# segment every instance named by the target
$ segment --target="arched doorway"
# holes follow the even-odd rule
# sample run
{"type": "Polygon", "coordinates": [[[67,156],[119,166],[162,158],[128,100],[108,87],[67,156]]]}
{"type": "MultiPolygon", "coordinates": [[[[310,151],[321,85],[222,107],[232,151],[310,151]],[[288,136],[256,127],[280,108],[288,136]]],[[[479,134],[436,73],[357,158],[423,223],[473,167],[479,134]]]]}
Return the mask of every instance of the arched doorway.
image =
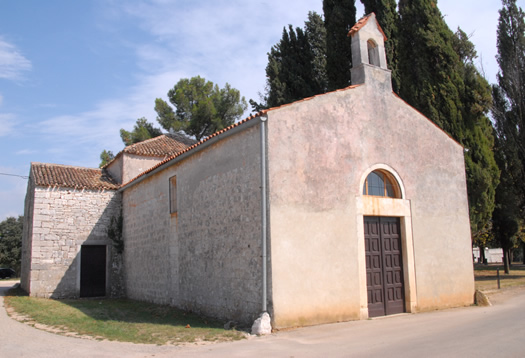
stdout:
{"type": "Polygon", "coordinates": [[[391,206],[392,201],[402,199],[404,192],[394,174],[384,169],[376,169],[369,172],[364,181],[362,192],[365,201],[373,202],[373,215],[363,215],[364,235],[364,249],[366,269],[366,285],[368,317],[381,316],[406,312],[405,305],[405,281],[404,277],[403,242],[400,217],[392,215],[396,213],[381,208],[391,206]]]}

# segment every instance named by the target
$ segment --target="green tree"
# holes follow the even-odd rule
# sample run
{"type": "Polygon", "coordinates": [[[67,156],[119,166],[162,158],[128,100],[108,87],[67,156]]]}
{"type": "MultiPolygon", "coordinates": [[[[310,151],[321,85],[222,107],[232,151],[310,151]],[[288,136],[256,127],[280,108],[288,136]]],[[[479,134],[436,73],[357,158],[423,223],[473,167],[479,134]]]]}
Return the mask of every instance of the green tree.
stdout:
{"type": "Polygon", "coordinates": [[[158,97],[155,102],[155,109],[158,115],[157,120],[164,129],[170,131],[183,131],[187,134],[195,137],[197,141],[218,131],[232,124],[241,117],[247,107],[245,99],[240,97],[240,92],[227,84],[222,89],[201,77],[197,76],[190,79],[181,79],[168,93],[169,102],[175,107],[174,111],[166,102],[158,97]]]}
{"type": "Polygon", "coordinates": [[[399,26],[399,52],[400,96],[406,101],[420,111],[435,123],[457,139],[463,136],[460,126],[461,118],[461,103],[459,94],[463,86],[458,70],[459,58],[453,47],[453,33],[446,24],[434,0],[399,0],[400,21],[399,26]]]}
{"type": "Polygon", "coordinates": [[[487,115],[491,105],[491,91],[487,82],[480,74],[473,63],[476,53],[473,45],[461,29],[455,35],[447,26],[438,8],[435,0],[399,0],[399,38],[398,65],[400,77],[400,96],[439,126],[465,147],[465,159],[472,234],[474,238],[486,228],[494,209],[495,191],[499,178],[499,172],[493,153],[494,140],[493,129],[487,115]]]}
{"type": "Polygon", "coordinates": [[[522,232],[525,213],[525,72],[525,16],[521,8],[517,6],[515,0],[503,0],[499,15],[497,34],[497,46],[498,50],[497,59],[500,69],[498,76],[498,85],[494,85],[492,90],[494,102],[492,112],[497,133],[497,153],[498,163],[502,171],[501,182],[497,189],[496,202],[496,209],[493,216],[496,237],[504,250],[505,272],[508,273],[510,250],[516,244],[517,238],[522,232]]]}
{"type": "Polygon", "coordinates": [[[17,219],[13,217],[9,217],[0,223],[0,266],[5,267],[12,268],[18,276],[20,274],[21,260],[22,233],[23,229],[23,216],[19,216],[17,219]]]}
{"type": "Polygon", "coordinates": [[[496,207],[492,216],[494,236],[496,240],[503,251],[504,270],[506,274],[509,274],[510,268],[509,254],[512,248],[516,246],[520,229],[520,199],[515,186],[514,169],[511,162],[505,156],[505,150],[504,145],[498,146],[497,155],[499,165],[502,170],[501,177],[501,182],[496,191],[496,207]]]}
{"type": "Polygon", "coordinates": [[[355,0],[323,0],[323,8],[326,32],[327,64],[326,69],[328,81],[328,90],[337,90],[351,85],[351,75],[350,73],[352,65],[351,40],[347,35],[356,22],[356,13],[355,0]]]}
{"type": "Polygon", "coordinates": [[[149,139],[162,135],[162,131],[158,128],[155,128],[152,123],[149,123],[146,118],[142,117],[137,120],[132,131],[127,131],[124,129],[120,129],[120,135],[123,142],[127,146],[149,139]]]}
{"type": "Polygon", "coordinates": [[[99,168],[101,168],[103,167],[113,160],[115,156],[112,151],[108,151],[104,149],[100,155],[101,163],[99,164],[99,168]]]}
{"type": "MultiPolygon", "coordinates": [[[[313,23],[308,32],[298,27],[294,29],[292,25],[288,25],[288,30],[284,27],[282,37],[279,43],[272,47],[268,56],[268,64],[266,68],[268,93],[266,99],[266,107],[273,107],[288,103],[318,94],[324,92],[325,78],[315,78],[323,69],[318,67],[322,65],[322,59],[316,59],[314,53],[314,49],[309,40],[308,33],[312,36],[312,31],[315,31],[313,23]]],[[[321,51],[323,45],[321,42],[316,50],[321,51]]],[[[318,36],[314,39],[319,40],[318,36]]]]}
{"type": "Polygon", "coordinates": [[[398,57],[397,53],[398,45],[398,37],[399,15],[397,11],[397,5],[396,0],[361,0],[366,14],[375,13],[378,21],[387,39],[385,43],[385,50],[387,59],[388,67],[392,72],[392,84],[393,90],[397,93],[399,93],[400,80],[398,68],[398,57]]]}
{"type": "Polygon", "coordinates": [[[326,33],[322,17],[315,12],[309,12],[308,17],[303,29],[298,27],[294,29],[292,25],[284,28],[281,40],[273,46],[268,54],[268,64],[266,68],[266,93],[261,104],[250,100],[253,110],[257,112],[263,109],[278,106],[326,92],[327,88],[326,61],[326,33]]]}
{"type": "MultiPolygon", "coordinates": [[[[479,72],[474,64],[474,60],[477,56],[474,45],[463,30],[458,29],[453,38],[453,47],[459,57],[458,72],[462,85],[459,92],[461,116],[461,121],[459,125],[461,136],[451,132],[466,148],[465,159],[470,213],[471,229],[474,240],[479,237],[478,233],[483,232],[490,222],[495,203],[496,189],[498,185],[500,172],[494,156],[494,129],[487,115],[492,106],[492,98],[490,86],[486,80],[479,72]]],[[[479,249],[483,249],[481,240],[479,249]]]]}

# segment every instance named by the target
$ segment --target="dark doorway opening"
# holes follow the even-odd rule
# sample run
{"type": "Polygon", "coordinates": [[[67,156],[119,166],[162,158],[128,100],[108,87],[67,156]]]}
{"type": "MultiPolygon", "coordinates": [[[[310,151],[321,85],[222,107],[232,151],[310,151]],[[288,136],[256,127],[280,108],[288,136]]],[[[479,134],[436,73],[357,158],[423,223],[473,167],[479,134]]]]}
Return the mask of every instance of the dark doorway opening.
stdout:
{"type": "Polygon", "coordinates": [[[81,249],[81,260],[80,283],[80,297],[100,297],[106,295],[106,245],[83,245],[81,249]]]}
{"type": "Polygon", "coordinates": [[[369,317],[373,317],[393,314],[405,312],[404,293],[403,265],[402,255],[399,218],[377,217],[364,217],[364,225],[367,281],[368,305],[369,317]]]}

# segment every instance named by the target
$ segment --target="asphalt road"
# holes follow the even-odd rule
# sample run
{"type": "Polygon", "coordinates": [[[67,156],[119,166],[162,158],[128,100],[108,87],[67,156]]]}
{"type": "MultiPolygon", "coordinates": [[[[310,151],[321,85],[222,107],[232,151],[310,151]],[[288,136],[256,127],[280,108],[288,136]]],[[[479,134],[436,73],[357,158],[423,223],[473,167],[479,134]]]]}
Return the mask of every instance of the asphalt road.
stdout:
{"type": "MultiPolygon", "coordinates": [[[[101,342],[93,340],[67,337],[45,332],[13,320],[7,316],[4,307],[0,308],[0,357],[50,357],[54,358],[107,357],[244,357],[252,356],[269,357],[404,357],[525,357],[525,289],[497,293],[492,298],[494,305],[490,307],[469,307],[417,314],[407,314],[377,319],[325,325],[280,332],[264,337],[257,337],[237,342],[183,347],[143,345],[113,342],[101,342]]],[[[13,283],[0,280],[0,296],[4,293],[13,283]]],[[[0,297],[1,307],[4,299],[0,297]]]]}

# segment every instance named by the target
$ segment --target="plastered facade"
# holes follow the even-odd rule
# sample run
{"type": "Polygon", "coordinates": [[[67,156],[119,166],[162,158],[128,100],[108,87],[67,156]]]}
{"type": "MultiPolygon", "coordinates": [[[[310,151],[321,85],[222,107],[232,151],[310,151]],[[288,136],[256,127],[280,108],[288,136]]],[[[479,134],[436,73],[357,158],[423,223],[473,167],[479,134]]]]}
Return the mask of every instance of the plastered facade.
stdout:
{"type": "Polygon", "coordinates": [[[360,86],[318,97],[270,112],[268,120],[268,150],[271,226],[274,321],[277,327],[365,318],[367,313],[363,225],[363,216],[392,216],[402,218],[404,254],[406,310],[411,312],[471,304],[473,299],[473,277],[463,148],[428,120],[392,93],[378,91],[382,83],[368,83],[360,86]],[[379,167],[396,175],[403,189],[403,197],[399,199],[366,197],[362,195],[364,179],[374,169],[379,167]]]}
{"type": "Polygon", "coordinates": [[[107,245],[107,266],[106,291],[108,296],[120,296],[124,293],[121,280],[121,266],[112,247],[112,242],[108,239],[106,231],[111,218],[120,214],[120,195],[115,191],[97,191],[36,187],[31,184],[26,199],[25,215],[28,219],[24,228],[22,250],[22,288],[32,296],[50,298],[68,298],[79,297],[80,289],[80,253],[82,245],[107,245]]]}

